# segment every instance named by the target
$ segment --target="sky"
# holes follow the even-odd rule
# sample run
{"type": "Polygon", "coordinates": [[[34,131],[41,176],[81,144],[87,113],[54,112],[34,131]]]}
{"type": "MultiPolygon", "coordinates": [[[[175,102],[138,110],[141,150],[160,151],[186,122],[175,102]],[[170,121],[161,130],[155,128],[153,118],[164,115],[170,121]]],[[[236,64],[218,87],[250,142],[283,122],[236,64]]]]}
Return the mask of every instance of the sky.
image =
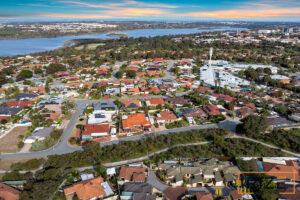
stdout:
{"type": "Polygon", "coordinates": [[[97,20],[180,20],[178,21],[199,20],[248,21],[296,21],[300,22],[300,0],[117,0],[28,0],[0,0],[0,20],[39,20],[43,21],[60,20],[74,20],[78,19],[97,20]]]}

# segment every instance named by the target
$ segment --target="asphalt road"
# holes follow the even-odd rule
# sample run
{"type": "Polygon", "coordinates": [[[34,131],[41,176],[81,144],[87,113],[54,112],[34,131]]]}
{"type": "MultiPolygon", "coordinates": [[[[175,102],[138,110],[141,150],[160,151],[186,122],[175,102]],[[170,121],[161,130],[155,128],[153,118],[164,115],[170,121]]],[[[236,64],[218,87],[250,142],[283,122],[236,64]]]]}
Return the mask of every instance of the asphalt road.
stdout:
{"type": "Polygon", "coordinates": [[[26,153],[0,154],[0,159],[7,158],[19,158],[42,157],[52,155],[69,153],[83,149],[81,148],[75,148],[68,145],[68,140],[74,128],[75,127],[80,115],[83,113],[83,108],[87,105],[92,103],[96,101],[86,100],[79,100],[75,102],[77,107],[76,110],[67,126],[64,130],[63,134],[59,142],[51,148],[43,151],[26,153]]]}
{"type": "Polygon", "coordinates": [[[155,171],[150,171],[150,173],[147,179],[147,183],[148,183],[158,190],[161,191],[163,191],[169,187],[169,186],[160,182],[156,176],[155,171]]]}
{"type": "MultiPolygon", "coordinates": [[[[84,150],[80,147],[72,147],[68,145],[68,140],[72,132],[75,127],[80,115],[83,113],[83,109],[88,105],[98,101],[94,100],[79,100],[75,102],[77,106],[76,110],[67,126],[64,130],[63,134],[60,141],[56,145],[49,149],[43,151],[37,152],[23,153],[1,154],[0,159],[11,158],[22,158],[41,157],[45,157],[50,155],[63,154],[69,153],[80,150],[84,150]]],[[[107,146],[119,143],[125,141],[131,141],[143,139],[155,135],[161,135],[170,133],[175,132],[182,132],[192,130],[206,129],[219,128],[224,128],[229,129],[234,133],[236,125],[240,122],[236,121],[225,120],[217,124],[211,124],[188,127],[185,127],[167,130],[155,132],[148,134],[144,134],[136,136],[123,138],[116,140],[100,144],[103,146],[107,146]]],[[[246,139],[253,142],[259,143],[270,148],[276,149],[280,149],[280,148],[260,141],[245,137],[234,135],[232,138],[246,139]]],[[[300,154],[281,149],[284,152],[293,156],[300,157],[300,154]]]]}

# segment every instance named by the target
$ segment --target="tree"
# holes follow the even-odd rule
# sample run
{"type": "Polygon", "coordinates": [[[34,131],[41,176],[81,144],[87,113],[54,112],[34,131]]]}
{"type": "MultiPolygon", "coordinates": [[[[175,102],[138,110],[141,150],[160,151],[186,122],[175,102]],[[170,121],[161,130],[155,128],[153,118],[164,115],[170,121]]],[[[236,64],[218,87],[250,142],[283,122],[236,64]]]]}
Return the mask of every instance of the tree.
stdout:
{"type": "Polygon", "coordinates": [[[265,132],[268,127],[267,121],[266,120],[263,116],[253,115],[249,115],[241,120],[242,123],[237,126],[237,132],[240,134],[244,134],[247,136],[252,137],[256,134],[262,133],[265,132]]]}
{"type": "Polygon", "coordinates": [[[136,76],[136,71],[132,70],[129,70],[128,72],[127,70],[127,74],[129,78],[134,79],[136,76]]]}
{"type": "Polygon", "coordinates": [[[29,78],[31,78],[33,76],[33,72],[29,70],[23,70],[17,75],[16,80],[18,81],[23,80],[29,78]]]}
{"type": "Polygon", "coordinates": [[[286,114],[288,110],[285,106],[281,105],[277,107],[276,110],[279,114],[284,115],[286,114]]]}
{"type": "Polygon", "coordinates": [[[102,165],[98,165],[95,170],[96,170],[98,176],[101,176],[105,181],[107,178],[106,167],[102,165]]]}
{"type": "Polygon", "coordinates": [[[21,142],[17,142],[19,143],[17,144],[19,149],[23,148],[24,146],[24,142],[23,141],[19,141],[21,142]]]}
{"type": "Polygon", "coordinates": [[[53,63],[49,65],[46,69],[46,73],[49,74],[55,74],[57,72],[62,71],[66,71],[66,66],[58,63],[53,63]]]}
{"type": "Polygon", "coordinates": [[[123,76],[123,72],[122,71],[118,71],[116,74],[116,78],[121,79],[123,76]]]}

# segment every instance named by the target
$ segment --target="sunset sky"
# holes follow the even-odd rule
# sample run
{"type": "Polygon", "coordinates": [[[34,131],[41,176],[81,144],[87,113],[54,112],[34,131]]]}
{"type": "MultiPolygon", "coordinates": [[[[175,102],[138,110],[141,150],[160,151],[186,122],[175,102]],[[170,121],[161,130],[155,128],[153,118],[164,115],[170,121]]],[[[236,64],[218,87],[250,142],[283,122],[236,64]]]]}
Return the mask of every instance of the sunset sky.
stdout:
{"type": "Polygon", "coordinates": [[[63,0],[1,0],[0,5],[0,19],[5,20],[47,20],[70,19],[86,19],[109,20],[199,20],[212,20],[267,21],[300,21],[300,0],[210,0],[147,0],[140,0],[63,0]]]}

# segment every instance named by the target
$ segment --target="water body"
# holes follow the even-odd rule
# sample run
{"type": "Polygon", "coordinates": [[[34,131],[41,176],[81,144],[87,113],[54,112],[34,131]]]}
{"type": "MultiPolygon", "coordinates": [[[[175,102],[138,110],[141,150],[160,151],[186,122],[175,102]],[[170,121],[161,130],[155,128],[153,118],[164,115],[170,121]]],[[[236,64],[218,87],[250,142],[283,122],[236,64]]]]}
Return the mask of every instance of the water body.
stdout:
{"type": "MultiPolygon", "coordinates": [[[[191,34],[204,32],[223,31],[236,31],[238,28],[228,27],[219,27],[217,28],[208,28],[200,29],[196,28],[180,29],[144,29],[125,31],[114,32],[104,33],[88,34],[84,35],[77,35],[65,36],[53,38],[39,38],[17,39],[4,39],[0,40],[0,56],[10,56],[30,54],[30,53],[46,51],[51,50],[62,47],[66,41],[74,39],[87,39],[94,38],[103,39],[114,38],[107,35],[113,33],[123,33],[128,35],[128,37],[135,37],[133,38],[142,37],[151,37],[168,35],[191,34]]],[[[249,29],[243,28],[239,28],[238,31],[245,30],[249,29]]]]}

